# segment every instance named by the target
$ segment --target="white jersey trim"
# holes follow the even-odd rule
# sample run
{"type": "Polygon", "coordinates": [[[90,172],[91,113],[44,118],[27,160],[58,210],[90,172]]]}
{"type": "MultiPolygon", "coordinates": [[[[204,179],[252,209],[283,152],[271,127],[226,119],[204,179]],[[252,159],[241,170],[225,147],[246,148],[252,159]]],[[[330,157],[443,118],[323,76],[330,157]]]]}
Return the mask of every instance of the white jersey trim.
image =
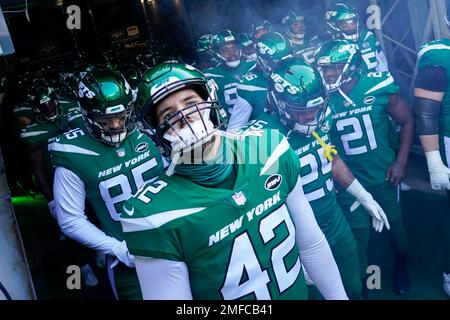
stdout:
{"type": "Polygon", "coordinates": [[[423,55],[429,51],[434,50],[450,50],[450,46],[445,45],[441,44],[436,44],[434,45],[430,45],[425,47],[418,51],[417,58],[419,61],[423,55]]]}
{"type": "MultiPolygon", "coordinates": [[[[196,208],[184,209],[168,211],[155,214],[147,217],[131,219],[121,219],[122,226],[124,232],[133,232],[147,230],[155,229],[159,227],[176,219],[180,218],[197,213],[207,208],[205,207],[200,207],[196,208]]],[[[130,211],[135,211],[131,209],[130,211]]]]}
{"type": "Polygon", "coordinates": [[[101,155],[93,151],[79,147],[74,145],[57,143],[58,142],[53,142],[48,145],[48,150],[51,151],[55,151],[71,153],[75,153],[89,155],[93,155],[97,156],[101,155]]]}
{"type": "Polygon", "coordinates": [[[21,133],[20,136],[22,138],[24,138],[36,136],[48,133],[48,131],[35,131],[33,132],[29,132],[21,133]]]}
{"type": "Polygon", "coordinates": [[[288,141],[287,140],[285,136],[282,141],[280,143],[275,149],[272,154],[269,158],[264,166],[261,170],[260,176],[265,174],[272,165],[288,150],[290,146],[288,141]]]}
{"type": "Polygon", "coordinates": [[[390,77],[381,82],[376,85],[370,89],[366,92],[365,93],[366,96],[368,94],[374,92],[391,84],[394,83],[394,80],[392,76],[388,76],[390,77]]]}
{"type": "Polygon", "coordinates": [[[269,89],[262,87],[261,87],[250,85],[243,85],[239,84],[236,86],[238,90],[239,89],[247,91],[266,91],[269,89]]]}

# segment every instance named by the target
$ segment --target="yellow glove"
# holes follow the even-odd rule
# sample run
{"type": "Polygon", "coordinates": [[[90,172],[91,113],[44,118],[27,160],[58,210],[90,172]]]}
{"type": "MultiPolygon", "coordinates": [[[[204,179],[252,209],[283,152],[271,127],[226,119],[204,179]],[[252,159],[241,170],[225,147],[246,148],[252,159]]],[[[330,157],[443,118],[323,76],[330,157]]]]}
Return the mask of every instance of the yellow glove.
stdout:
{"type": "Polygon", "coordinates": [[[314,137],[324,149],[324,155],[330,162],[332,161],[334,156],[337,155],[337,150],[336,150],[334,145],[328,146],[319,136],[315,131],[312,131],[312,134],[314,137]]]}

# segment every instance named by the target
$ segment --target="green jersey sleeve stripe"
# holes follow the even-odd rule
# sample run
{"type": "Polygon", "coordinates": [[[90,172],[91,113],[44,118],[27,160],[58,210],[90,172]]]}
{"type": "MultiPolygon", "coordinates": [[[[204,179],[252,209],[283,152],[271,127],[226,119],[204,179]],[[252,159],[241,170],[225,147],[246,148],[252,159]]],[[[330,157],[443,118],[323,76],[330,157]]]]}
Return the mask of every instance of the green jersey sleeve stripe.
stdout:
{"type": "Polygon", "coordinates": [[[35,131],[33,132],[24,132],[20,134],[21,139],[22,138],[26,138],[35,136],[39,135],[46,134],[49,132],[47,131],[35,131]]]}
{"type": "Polygon", "coordinates": [[[420,50],[419,51],[417,55],[418,60],[420,60],[423,55],[429,51],[434,50],[450,50],[450,46],[445,45],[441,44],[436,44],[434,45],[430,45],[425,47],[420,50]]]}
{"type": "Polygon", "coordinates": [[[13,109],[13,113],[17,113],[23,111],[30,111],[33,109],[30,107],[17,107],[13,109]]]}
{"type": "MultiPolygon", "coordinates": [[[[207,208],[205,207],[194,208],[177,210],[168,211],[159,213],[149,216],[141,218],[121,218],[122,226],[124,232],[133,232],[154,229],[162,226],[176,219],[180,218],[197,213],[207,208]]],[[[134,211],[133,209],[129,210],[126,211],[134,211]]]]}
{"type": "Polygon", "coordinates": [[[366,95],[370,93],[374,92],[391,84],[395,81],[391,75],[390,77],[379,83],[375,86],[368,90],[365,94],[366,95]]]}
{"type": "Polygon", "coordinates": [[[264,166],[261,170],[260,176],[265,174],[272,165],[289,149],[289,143],[286,138],[287,137],[283,137],[282,141],[280,143],[275,149],[272,154],[269,158],[264,166]]]}
{"type": "Polygon", "coordinates": [[[253,65],[248,71],[247,69],[247,73],[248,73],[255,69],[257,65],[256,63],[254,64],[253,65]]]}
{"type": "Polygon", "coordinates": [[[205,73],[206,78],[207,77],[211,77],[224,78],[224,76],[222,75],[215,74],[209,73],[205,73]]]}
{"type": "Polygon", "coordinates": [[[54,142],[49,144],[48,149],[50,151],[55,151],[71,153],[83,154],[88,155],[93,155],[97,156],[101,155],[93,151],[79,147],[74,145],[57,143],[58,142],[54,142]]]}
{"type": "Polygon", "coordinates": [[[68,119],[68,121],[73,121],[73,120],[78,118],[83,116],[81,115],[83,114],[80,114],[73,116],[68,119]]]}
{"type": "Polygon", "coordinates": [[[267,91],[267,88],[255,86],[250,85],[246,85],[238,84],[237,87],[237,89],[249,91],[267,91]]]}

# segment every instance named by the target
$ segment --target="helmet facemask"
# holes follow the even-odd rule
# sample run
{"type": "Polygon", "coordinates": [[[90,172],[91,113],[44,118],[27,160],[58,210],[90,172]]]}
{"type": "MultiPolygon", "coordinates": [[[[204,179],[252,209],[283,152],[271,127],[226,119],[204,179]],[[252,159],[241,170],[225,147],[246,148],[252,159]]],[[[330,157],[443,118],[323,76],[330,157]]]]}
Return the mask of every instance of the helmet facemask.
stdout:
{"type": "Polygon", "coordinates": [[[249,44],[251,45],[245,46],[243,47],[242,52],[243,56],[245,56],[248,62],[249,61],[256,61],[257,59],[256,47],[255,47],[254,43],[249,44]]]}
{"type": "MultiPolygon", "coordinates": [[[[225,115],[217,100],[216,92],[217,88],[211,80],[206,84],[191,84],[179,87],[178,89],[164,95],[159,102],[169,95],[179,90],[188,89],[192,89],[205,101],[190,103],[182,109],[172,113],[165,115],[163,121],[158,121],[155,110],[145,113],[144,118],[154,129],[155,137],[164,154],[173,158],[175,154],[181,154],[190,152],[201,146],[204,148],[212,138],[215,133],[225,125],[224,121],[225,115]],[[204,88],[206,85],[208,89],[204,88]]],[[[157,92],[154,96],[158,96],[157,92]]]]}
{"type": "Polygon", "coordinates": [[[253,32],[253,38],[256,40],[260,39],[263,36],[269,32],[271,31],[267,29],[262,26],[259,27],[255,28],[255,30],[253,32]]]}
{"type": "Polygon", "coordinates": [[[358,40],[360,36],[359,25],[359,21],[357,16],[356,16],[352,18],[339,21],[339,30],[341,34],[343,39],[347,40],[356,41],[358,40]]]}
{"type": "Polygon", "coordinates": [[[37,115],[37,121],[48,121],[52,122],[59,118],[62,114],[62,109],[60,105],[59,101],[56,95],[53,90],[54,89],[48,88],[42,88],[41,91],[34,96],[31,97],[34,103],[33,106],[34,111],[37,115]]]}
{"type": "Polygon", "coordinates": [[[341,61],[331,62],[331,57],[320,57],[317,61],[318,70],[320,71],[325,82],[328,91],[332,92],[337,90],[344,84],[352,80],[355,74],[360,70],[360,66],[356,64],[352,63],[357,52],[354,48],[348,50],[350,54],[346,61],[341,61]]]}
{"type": "Polygon", "coordinates": [[[166,118],[156,129],[157,136],[162,137],[162,144],[166,151],[170,151],[173,153],[186,153],[196,149],[200,146],[206,145],[211,139],[214,132],[221,125],[216,121],[218,117],[211,117],[211,114],[217,113],[218,102],[201,102],[190,105],[166,118]]]}
{"type": "Polygon", "coordinates": [[[35,112],[37,110],[37,116],[38,120],[43,121],[50,121],[50,122],[54,121],[59,118],[62,114],[62,109],[59,102],[56,98],[46,97],[45,98],[40,100],[39,104],[40,105],[35,108],[35,112]]]}
{"type": "Polygon", "coordinates": [[[229,67],[231,68],[235,68],[239,66],[241,61],[242,51],[241,45],[235,42],[229,42],[231,43],[226,43],[221,45],[217,50],[217,54],[220,59],[229,67]]]}
{"type": "Polygon", "coordinates": [[[88,113],[82,109],[83,118],[87,125],[86,127],[89,131],[96,139],[111,145],[117,145],[122,143],[130,133],[133,123],[133,101],[131,101],[128,106],[119,105],[107,108],[105,113],[98,113],[92,112],[88,113]]]}
{"type": "Polygon", "coordinates": [[[270,99],[272,100],[272,104],[276,106],[277,113],[279,114],[281,123],[288,128],[299,133],[307,136],[311,135],[313,131],[315,131],[322,125],[325,118],[326,111],[328,104],[328,97],[320,97],[308,101],[306,105],[302,105],[291,102],[287,102],[279,99],[272,93],[270,99]]]}
{"type": "Polygon", "coordinates": [[[300,18],[302,19],[298,19],[288,26],[286,30],[286,34],[291,38],[291,40],[303,41],[303,40],[305,36],[305,25],[303,19],[303,17],[300,18]]]}
{"type": "Polygon", "coordinates": [[[257,60],[258,65],[259,67],[267,78],[269,77],[272,70],[273,66],[275,63],[271,63],[269,60],[264,58],[260,55],[258,55],[257,60]]]}
{"type": "Polygon", "coordinates": [[[331,92],[335,91],[340,87],[343,82],[343,78],[344,70],[348,65],[349,64],[341,63],[329,63],[331,64],[323,65],[319,65],[319,68],[318,68],[322,75],[324,79],[326,86],[327,90],[331,92]]]}

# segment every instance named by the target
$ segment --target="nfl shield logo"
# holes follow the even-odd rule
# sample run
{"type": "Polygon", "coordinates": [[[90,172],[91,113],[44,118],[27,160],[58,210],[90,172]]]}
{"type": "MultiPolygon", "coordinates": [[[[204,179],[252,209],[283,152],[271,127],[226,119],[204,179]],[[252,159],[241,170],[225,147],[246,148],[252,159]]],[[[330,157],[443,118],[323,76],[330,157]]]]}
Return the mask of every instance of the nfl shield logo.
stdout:
{"type": "Polygon", "coordinates": [[[117,151],[117,155],[120,157],[124,157],[125,155],[125,149],[118,149],[117,151]]]}
{"type": "Polygon", "coordinates": [[[236,204],[241,206],[245,204],[246,200],[246,198],[242,192],[243,191],[238,191],[240,192],[235,193],[232,197],[236,204]]]}

